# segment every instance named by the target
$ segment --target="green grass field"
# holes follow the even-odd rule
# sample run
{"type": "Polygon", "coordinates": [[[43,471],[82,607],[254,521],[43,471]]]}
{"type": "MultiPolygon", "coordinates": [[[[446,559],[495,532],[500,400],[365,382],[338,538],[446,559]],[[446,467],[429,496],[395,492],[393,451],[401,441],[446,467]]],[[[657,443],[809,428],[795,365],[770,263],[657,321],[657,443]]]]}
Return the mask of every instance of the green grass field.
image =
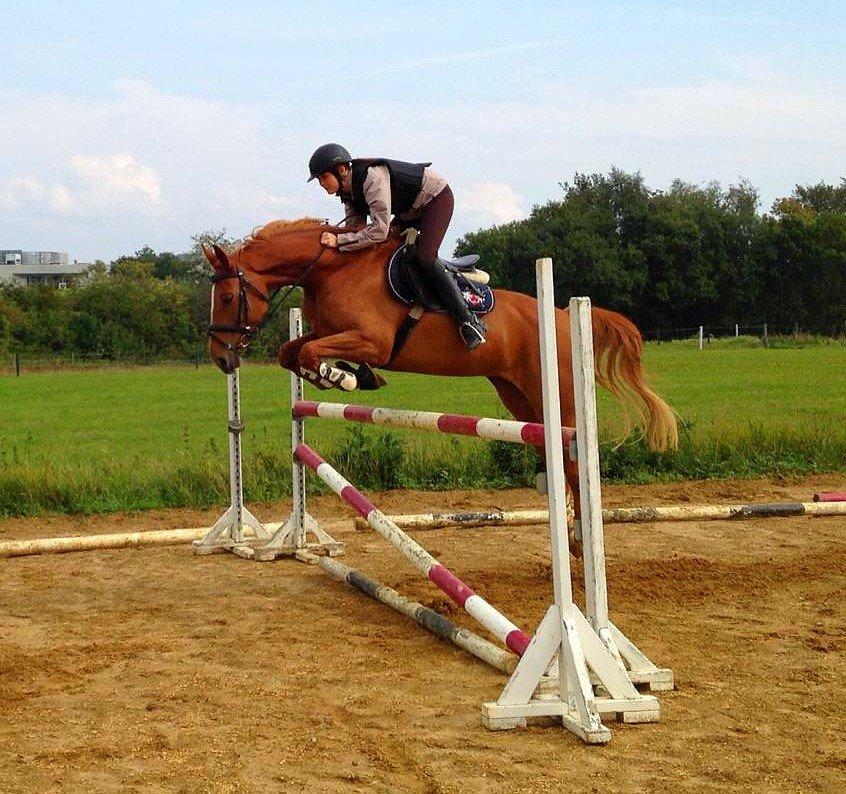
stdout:
{"type": "MultiPolygon", "coordinates": [[[[165,366],[133,369],[32,373],[0,379],[0,515],[28,514],[46,511],[102,511],[185,505],[201,506],[226,502],[226,395],[223,375],[209,365],[198,368],[165,366]]],[[[778,471],[825,471],[846,468],[846,347],[834,344],[800,349],[713,348],[702,351],[679,345],[646,346],[646,365],[653,386],[679,412],[687,428],[681,452],[660,459],[631,444],[613,452],[607,445],[604,456],[606,475],[632,480],[694,476],[742,476],[778,471]]],[[[308,439],[319,449],[341,454],[351,479],[363,477],[363,484],[443,487],[484,483],[516,484],[527,479],[531,463],[521,450],[469,440],[366,427],[353,436],[346,422],[310,422],[308,439]],[[373,457],[381,458],[381,466],[372,465],[373,457]]],[[[242,370],[242,412],[247,425],[245,440],[247,497],[267,500],[283,495],[288,484],[289,386],[288,375],[273,365],[246,365],[242,370]]],[[[377,393],[358,393],[350,400],[381,405],[505,417],[488,381],[389,374],[390,387],[377,393]]],[[[603,435],[613,437],[618,415],[613,401],[602,392],[599,407],[603,435]]],[[[311,398],[341,400],[340,393],[313,392],[311,398]]]]}

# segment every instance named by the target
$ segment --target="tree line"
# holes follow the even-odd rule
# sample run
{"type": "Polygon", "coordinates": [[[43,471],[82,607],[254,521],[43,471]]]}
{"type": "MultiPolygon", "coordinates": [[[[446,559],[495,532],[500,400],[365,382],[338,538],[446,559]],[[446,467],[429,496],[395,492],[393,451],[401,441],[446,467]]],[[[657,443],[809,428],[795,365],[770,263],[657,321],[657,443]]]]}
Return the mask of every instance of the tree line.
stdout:
{"type": "MultiPolygon", "coordinates": [[[[790,196],[777,200],[768,212],[760,212],[758,192],[746,182],[723,189],[718,183],[701,187],[677,181],[666,191],[650,190],[641,175],[613,169],[607,174],[576,175],[571,183],[561,183],[562,197],[535,207],[528,219],[469,233],[458,242],[457,253],[478,252],[495,285],[534,294],[534,260],[549,255],[556,261],[556,302],[564,306],[571,295],[590,295],[596,304],[622,311],[644,329],[763,323],[784,327],[798,324],[802,329],[828,335],[843,335],[846,318],[846,183],[797,186],[790,196]]],[[[202,243],[236,244],[222,230],[196,234],[191,251],[177,254],[144,248],[111,264],[98,263],[68,291],[45,286],[0,285],[0,353],[69,353],[116,359],[192,358],[205,343],[209,312],[209,270],[200,248],[202,243]]],[[[253,344],[252,355],[269,357],[287,336],[287,311],[278,311],[253,344]]]]}
{"type": "Polygon", "coordinates": [[[757,189],[745,182],[724,189],[716,183],[703,187],[675,181],[667,191],[649,190],[642,176],[613,168],[608,174],[576,175],[572,183],[561,183],[563,197],[535,207],[528,219],[470,233],[458,241],[458,253],[479,253],[494,282],[530,294],[534,291],[534,260],[539,256],[552,256],[556,266],[556,301],[564,306],[571,295],[589,295],[596,304],[624,312],[642,329],[769,323],[783,328],[793,326],[827,335],[843,335],[846,318],[846,183],[797,186],[791,196],[777,200],[768,212],[760,213],[757,189]]]}
{"type": "MultiPolygon", "coordinates": [[[[210,270],[201,250],[202,243],[215,243],[231,247],[239,241],[228,238],[224,230],[204,232],[195,236],[193,248],[187,253],[156,252],[147,246],[131,255],[123,256],[112,262],[110,268],[101,262],[96,263],[69,289],[60,290],[48,285],[30,285],[0,284],[0,354],[64,354],[118,360],[193,359],[206,343],[206,332],[209,322],[210,270]]],[[[287,315],[280,311],[253,343],[253,356],[271,356],[282,339],[287,339],[287,315]]]]}

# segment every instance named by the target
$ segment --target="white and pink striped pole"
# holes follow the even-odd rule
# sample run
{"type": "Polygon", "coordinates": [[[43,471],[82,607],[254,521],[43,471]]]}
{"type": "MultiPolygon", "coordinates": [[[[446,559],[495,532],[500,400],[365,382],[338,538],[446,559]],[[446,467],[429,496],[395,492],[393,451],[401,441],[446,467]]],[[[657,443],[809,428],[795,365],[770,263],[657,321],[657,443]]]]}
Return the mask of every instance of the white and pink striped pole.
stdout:
{"type": "Polygon", "coordinates": [[[294,451],[295,459],[315,472],[320,479],[353,508],[381,535],[446,594],[518,656],[522,656],[532,639],[475,592],[397,526],[315,451],[305,444],[299,444],[294,451]]]}
{"type": "MultiPolygon", "coordinates": [[[[425,411],[392,409],[350,404],[299,400],[293,403],[292,414],[295,420],[311,417],[342,420],[385,426],[437,431],[446,434],[473,436],[485,439],[525,444],[540,447],[544,446],[544,424],[425,411]]],[[[573,428],[562,428],[562,440],[565,451],[573,442],[576,432],[573,428]]]]}

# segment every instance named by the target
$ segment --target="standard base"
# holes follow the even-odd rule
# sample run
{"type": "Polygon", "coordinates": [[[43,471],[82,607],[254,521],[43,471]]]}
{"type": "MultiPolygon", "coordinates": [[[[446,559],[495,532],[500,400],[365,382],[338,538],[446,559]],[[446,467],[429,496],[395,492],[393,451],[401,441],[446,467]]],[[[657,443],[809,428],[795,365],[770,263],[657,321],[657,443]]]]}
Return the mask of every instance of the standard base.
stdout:
{"type": "Polygon", "coordinates": [[[675,690],[673,671],[668,668],[659,668],[611,622],[610,627],[612,640],[626,668],[627,675],[632,683],[648,686],[650,692],[675,690]]]}
{"type": "Polygon", "coordinates": [[[307,551],[316,555],[338,556],[344,553],[345,544],[336,540],[320,528],[312,517],[306,512],[301,529],[293,515],[284,523],[261,524],[246,508],[242,508],[242,523],[240,531],[236,531],[235,511],[231,506],[202,539],[193,541],[194,555],[206,555],[225,552],[256,561],[270,561],[283,557],[295,556],[298,552],[307,551]],[[316,542],[308,542],[309,533],[314,536],[316,542]]]}
{"type": "Polygon", "coordinates": [[[235,507],[230,506],[202,539],[193,541],[193,550],[196,555],[204,555],[222,552],[231,552],[247,558],[252,557],[252,550],[255,546],[267,543],[271,537],[271,533],[280,524],[264,526],[245,506],[241,508],[240,522],[235,507]]]}
{"type": "Polygon", "coordinates": [[[270,561],[283,557],[289,557],[305,551],[313,555],[330,556],[341,556],[345,550],[345,544],[337,540],[320,528],[314,518],[305,512],[301,525],[293,513],[283,524],[279,526],[273,537],[254,548],[252,558],[256,561],[270,561]],[[315,538],[314,542],[307,541],[310,534],[315,538]]]}
{"type": "MultiPolygon", "coordinates": [[[[533,700],[526,704],[509,706],[491,702],[482,704],[482,724],[490,730],[509,730],[521,727],[526,727],[528,718],[553,717],[560,718],[563,727],[572,732],[584,741],[591,744],[607,743],[611,738],[611,730],[604,725],[586,724],[580,718],[578,712],[559,700],[548,701],[542,700],[533,700]]],[[[594,702],[601,717],[610,717],[621,723],[630,724],[651,723],[660,722],[660,709],[657,699],[651,696],[647,696],[640,700],[601,698],[596,698],[594,702]]]]}
{"type": "MultiPolygon", "coordinates": [[[[626,723],[658,722],[660,718],[660,706],[655,696],[640,694],[629,679],[620,653],[601,638],[605,630],[597,633],[573,603],[561,610],[551,606],[498,701],[482,704],[482,723],[491,730],[505,730],[525,726],[528,718],[543,717],[559,717],[562,725],[587,743],[600,744],[610,741],[611,731],[600,721],[603,716],[613,715],[617,720],[626,723]]],[[[632,644],[620,634],[627,651],[632,644]]]]}
{"type": "Polygon", "coordinates": [[[253,559],[256,547],[260,548],[262,544],[266,543],[266,539],[262,538],[245,538],[239,541],[236,541],[228,537],[209,542],[199,541],[193,541],[193,548],[194,554],[199,556],[226,552],[233,553],[245,559],[253,559]]]}

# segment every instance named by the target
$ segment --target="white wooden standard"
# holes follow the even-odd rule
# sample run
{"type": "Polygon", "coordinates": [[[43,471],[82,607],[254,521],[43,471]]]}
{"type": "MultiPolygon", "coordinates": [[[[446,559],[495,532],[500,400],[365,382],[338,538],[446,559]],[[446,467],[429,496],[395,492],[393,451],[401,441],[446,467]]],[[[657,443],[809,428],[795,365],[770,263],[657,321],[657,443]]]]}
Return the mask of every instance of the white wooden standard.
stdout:
{"type": "MultiPolygon", "coordinates": [[[[313,553],[324,553],[333,556],[343,554],[344,544],[336,540],[321,528],[313,517],[306,510],[305,468],[292,454],[292,511],[290,516],[274,534],[270,540],[254,550],[254,559],[258,561],[270,561],[282,556],[288,556],[305,549],[313,553]],[[315,542],[309,542],[309,535],[314,536],[315,542]]],[[[298,445],[305,443],[304,419],[292,417],[291,428],[291,450],[296,449],[298,445]]],[[[289,310],[289,338],[293,340],[302,336],[302,314],[300,309],[293,308],[289,310]]],[[[304,399],[303,380],[292,371],[290,385],[291,405],[304,399]]]]}
{"type": "MultiPolygon", "coordinates": [[[[601,721],[601,714],[612,713],[627,722],[649,722],[658,720],[661,708],[653,695],[641,695],[630,681],[622,662],[573,602],[566,520],[564,464],[561,431],[555,310],[551,259],[539,259],[536,264],[546,453],[554,600],[498,701],[483,704],[483,721],[490,729],[507,729],[523,725],[529,717],[556,716],[561,718],[563,726],[588,743],[604,743],[610,740],[611,732],[601,721]],[[557,667],[557,691],[548,692],[557,667]]],[[[586,448],[591,439],[582,435],[581,425],[577,428],[580,467],[592,457],[586,448]]],[[[596,476],[584,479],[582,487],[598,487],[598,449],[591,454],[597,464],[596,476]]],[[[599,505],[599,494],[582,493],[582,507],[599,505]]],[[[581,526],[589,534],[592,516],[598,515],[601,526],[601,510],[587,513],[588,523],[581,526]]],[[[594,550],[593,561],[604,562],[604,555],[594,550]]],[[[601,543],[601,531],[598,541],[586,536],[586,544],[601,543]]]]}
{"type": "Polygon", "coordinates": [[[590,298],[571,298],[570,305],[570,330],[573,349],[580,354],[572,357],[575,408],[580,455],[579,464],[579,481],[581,518],[576,520],[575,532],[577,539],[582,540],[585,564],[586,611],[593,625],[598,631],[607,626],[608,618],[604,547],[604,530],[602,520],[600,469],[595,391],[594,362],[590,298]]]}
{"type": "Polygon", "coordinates": [[[569,307],[577,438],[579,439],[579,479],[581,518],[576,527],[576,536],[583,542],[586,614],[595,631],[613,656],[626,667],[633,682],[649,684],[651,690],[672,690],[674,686],[672,671],[655,665],[611,623],[609,616],[606,571],[604,529],[601,492],[594,356],[590,298],[578,297],[570,300],[569,307]]]}
{"type": "Polygon", "coordinates": [[[242,456],[241,437],[244,427],[241,417],[239,379],[239,369],[227,374],[229,452],[230,492],[230,506],[206,534],[200,539],[193,542],[195,554],[208,554],[220,551],[231,551],[241,556],[251,557],[254,544],[266,543],[271,536],[270,531],[243,505],[242,456]],[[244,527],[250,527],[254,536],[247,538],[244,533],[244,527]]]}

